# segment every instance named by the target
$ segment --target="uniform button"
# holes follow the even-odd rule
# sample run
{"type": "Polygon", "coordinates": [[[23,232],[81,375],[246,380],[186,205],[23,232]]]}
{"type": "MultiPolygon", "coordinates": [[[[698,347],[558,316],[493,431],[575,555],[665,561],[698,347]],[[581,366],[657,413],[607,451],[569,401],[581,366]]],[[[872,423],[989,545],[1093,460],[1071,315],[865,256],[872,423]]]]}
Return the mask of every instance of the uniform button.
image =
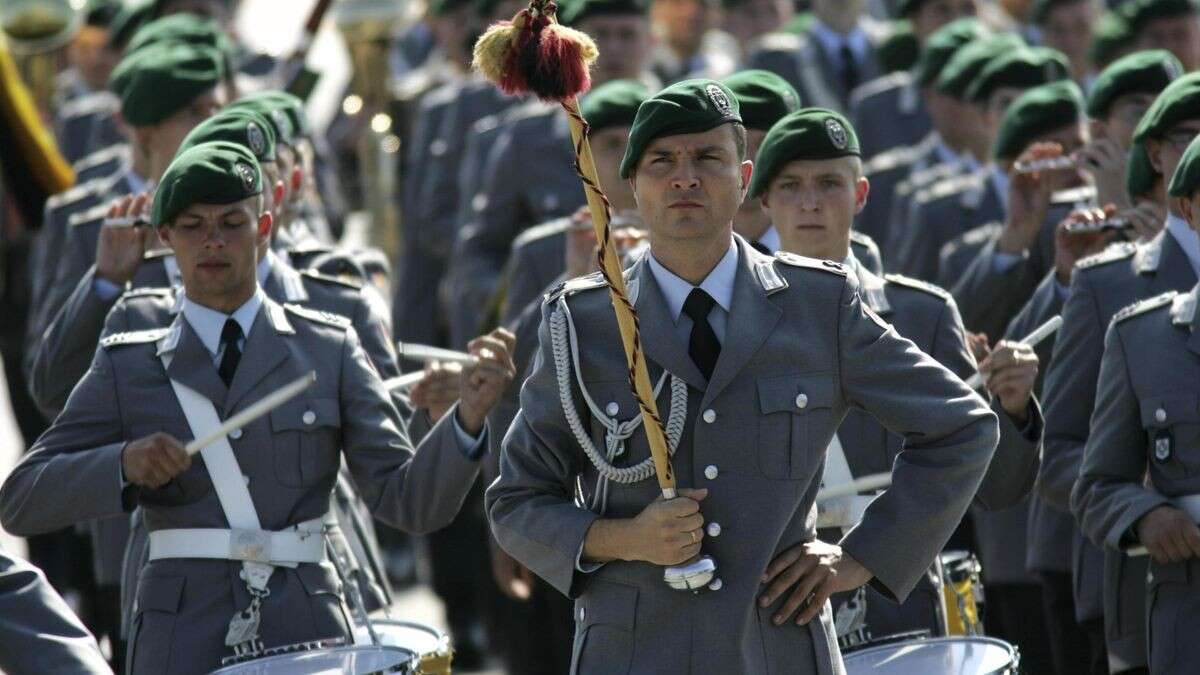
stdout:
{"type": "Polygon", "coordinates": [[[243,433],[240,428],[236,428],[229,433],[229,437],[234,440],[240,439],[242,437],[243,433]]]}
{"type": "Polygon", "coordinates": [[[721,533],[721,526],[716,522],[710,522],[707,526],[707,533],[709,537],[718,537],[721,533]]]}
{"type": "Polygon", "coordinates": [[[610,416],[616,416],[620,409],[620,405],[614,401],[607,404],[606,409],[606,413],[610,416]]]}
{"type": "Polygon", "coordinates": [[[1155,420],[1161,423],[1166,421],[1167,417],[1167,412],[1162,408],[1158,408],[1155,413],[1155,420]]]}
{"type": "Polygon", "coordinates": [[[723,586],[723,581],[719,578],[714,578],[710,583],[707,588],[712,591],[719,591],[723,586]]]}
{"type": "Polygon", "coordinates": [[[805,409],[808,404],[808,398],[806,394],[802,393],[797,395],[795,400],[796,406],[800,409],[805,409]]]}
{"type": "Polygon", "coordinates": [[[584,607],[580,607],[579,612],[579,621],[584,621],[585,619],[586,614],[585,609],[584,607]]]}
{"type": "Polygon", "coordinates": [[[316,420],[316,415],[313,411],[309,410],[303,413],[302,418],[303,423],[307,425],[312,425],[316,420]]]}
{"type": "Polygon", "coordinates": [[[714,410],[710,409],[705,410],[702,416],[704,422],[711,424],[716,420],[716,414],[714,410]]]}
{"type": "Polygon", "coordinates": [[[719,473],[717,465],[709,465],[705,468],[704,473],[705,477],[709,480],[714,480],[718,477],[719,473]]]}

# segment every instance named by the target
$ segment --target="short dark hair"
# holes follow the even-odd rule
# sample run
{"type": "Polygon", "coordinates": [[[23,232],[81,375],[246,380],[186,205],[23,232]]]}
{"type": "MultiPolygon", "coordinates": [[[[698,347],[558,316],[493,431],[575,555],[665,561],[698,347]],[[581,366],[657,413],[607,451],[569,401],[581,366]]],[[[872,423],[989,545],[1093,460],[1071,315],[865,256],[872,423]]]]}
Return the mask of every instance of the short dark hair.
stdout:
{"type": "Polygon", "coordinates": [[[739,163],[746,160],[747,148],[747,131],[745,126],[739,122],[731,122],[737,154],[739,163]]]}

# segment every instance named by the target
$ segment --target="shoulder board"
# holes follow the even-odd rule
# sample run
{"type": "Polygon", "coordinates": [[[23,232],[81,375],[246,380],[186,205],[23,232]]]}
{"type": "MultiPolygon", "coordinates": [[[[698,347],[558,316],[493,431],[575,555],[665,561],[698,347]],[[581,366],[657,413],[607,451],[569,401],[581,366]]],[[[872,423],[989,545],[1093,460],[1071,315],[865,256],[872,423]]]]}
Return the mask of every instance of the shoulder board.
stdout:
{"type": "Polygon", "coordinates": [[[1128,242],[1118,242],[1111,245],[1102,252],[1077,261],[1076,266],[1079,269],[1088,269],[1131,258],[1136,252],[1137,248],[1135,244],[1128,242]]]}
{"type": "Polygon", "coordinates": [[[599,271],[587,275],[566,280],[547,292],[544,297],[544,302],[549,303],[555,301],[561,296],[569,296],[584,291],[599,288],[606,288],[607,284],[603,276],[599,271]]]}
{"type": "Polygon", "coordinates": [[[168,327],[148,330],[124,332],[111,335],[100,340],[100,346],[106,349],[124,345],[153,343],[164,337],[171,331],[168,327]]]}
{"type": "Polygon", "coordinates": [[[473,122],[470,129],[472,135],[467,139],[470,144],[470,138],[482,134],[488,134],[501,125],[501,114],[489,114],[473,122]]]}
{"type": "Polygon", "coordinates": [[[502,113],[501,124],[506,125],[512,125],[525,120],[544,116],[555,110],[547,104],[541,102],[535,99],[509,108],[502,113]]]}
{"type": "Polygon", "coordinates": [[[997,236],[1004,226],[1000,223],[996,222],[990,222],[971,229],[960,235],[961,242],[966,245],[971,246],[980,246],[997,236]]]}
{"type": "Polygon", "coordinates": [[[438,86],[424,95],[421,99],[420,108],[426,110],[448,105],[452,103],[457,99],[461,86],[461,82],[455,81],[438,86]]]}
{"type": "Polygon", "coordinates": [[[983,183],[983,174],[978,172],[968,173],[948,176],[937,180],[916,194],[914,198],[918,203],[925,203],[952,196],[969,189],[975,188],[983,183]]]}
{"type": "Polygon", "coordinates": [[[72,165],[72,169],[77,173],[87,170],[111,161],[131,159],[132,153],[131,147],[125,143],[117,143],[95,151],[78,160],[72,165]]]}
{"type": "Polygon", "coordinates": [[[853,91],[850,102],[852,108],[860,104],[866,99],[903,88],[912,82],[912,75],[907,71],[896,71],[864,83],[853,91]]]}
{"type": "Polygon", "coordinates": [[[66,119],[101,113],[116,111],[120,105],[119,99],[113,94],[107,91],[100,91],[91,93],[78,97],[60,108],[59,113],[60,118],[66,119]]]}
{"type": "Polygon", "coordinates": [[[779,31],[766,34],[758,37],[756,47],[761,51],[792,51],[802,48],[807,42],[806,37],[798,34],[784,31],[779,31]]]}
{"type": "Polygon", "coordinates": [[[863,171],[868,177],[876,174],[912,164],[925,149],[919,144],[915,145],[899,146],[878,154],[865,163],[863,171]]]}
{"type": "Polygon", "coordinates": [[[531,242],[566,232],[570,228],[572,223],[570,218],[556,218],[556,219],[537,225],[527,229],[520,233],[514,241],[512,246],[513,250],[529,245],[531,242]]]}
{"type": "Polygon", "coordinates": [[[1097,197],[1097,192],[1094,186],[1086,185],[1078,187],[1054,192],[1051,196],[1051,204],[1057,204],[1094,203],[1097,197]]]}
{"type": "Polygon", "coordinates": [[[939,286],[917,279],[898,274],[885,274],[884,278],[887,282],[924,292],[944,300],[950,300],[952,296],[949,292],[939,286]]]}
{"type": "Polygon", "coordinates": [[[299,271],[302,276],[322,283],[344,287],[356,290],[362,290],[362,283],[349,279],[345,279],[320,273],[311,269],[299,271]]]}
{"type": "Polygon", "coordinates": [[[847,271],[844,265],[835,261],[818,259],[806,257],[783,251],[778,251],[775,255],[776,259],[780,262],[790,266],[818,270],[828,273],[843,276],[847,276],[847,271]]]}
{"type": "Polygon", "coordinates": [[[120,299],[131,299],[145,297],[173,297],[174,291],[169,287],[138,287],[125,292],[120,297],[120,299]]]}
{"type": "Polygon", "coordinates": [[[108,202],[103,202],[85,210],[72,214],[68,219],[68,226],[73,227],[102,221],[106,216],[111,206],[108,202]]]}
{"type": "Polygon", "coordinates": [[[51,210],[64,207],[81,200],[103,189],[104,184],[102,179],[97,178],[87,182],[75,185],[48,198],[46,204],[46,208],[51,210]]]}
{"type": "Polygon", "coordinates": [[[1157,296],[1142,300],[1126,307],[1120,310],[1113,318],[1113,323],[1120,322],[1130,318],[1153,310],[1171,305],[1178,293],[1177,291],[1169,291],[1157,296]]]}
{"type": "Polygon", "coordinates": [[[345,329],[349,328],[352,324],[351,320],[338,314],[313,309],[294,304],[288,303],[283,305],[286,310],[296,315],[314,322],[338,328],[345,329]]]}
{"type": "Polygon", "coordinates": [[[953,163],[940,162],[913,173],[896,187],[897,194],[908,195],[934,184],[939,181],[952,176],[958,175],[961,169],[953,163]]]}
{"type": "Polygon", "coordinates": [[[878,245],[873,238],[863,232],[852,229],[850,231],[850,239],[851,243],[855,243],[870,248],[877,249],[878,245]]]}

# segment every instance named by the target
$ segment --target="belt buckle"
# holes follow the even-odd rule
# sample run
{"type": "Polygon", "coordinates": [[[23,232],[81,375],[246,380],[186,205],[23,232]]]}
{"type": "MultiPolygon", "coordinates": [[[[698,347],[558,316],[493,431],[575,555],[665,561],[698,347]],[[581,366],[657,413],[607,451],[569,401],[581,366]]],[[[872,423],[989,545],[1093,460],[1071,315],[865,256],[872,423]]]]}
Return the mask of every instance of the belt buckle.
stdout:
{"type": "Polygon", "coordinates": [[[232,529],[230,539],[230,559],[263,563],[269,563],[271,559],[271,533],[262,530],[242,529],[232,529]]]}

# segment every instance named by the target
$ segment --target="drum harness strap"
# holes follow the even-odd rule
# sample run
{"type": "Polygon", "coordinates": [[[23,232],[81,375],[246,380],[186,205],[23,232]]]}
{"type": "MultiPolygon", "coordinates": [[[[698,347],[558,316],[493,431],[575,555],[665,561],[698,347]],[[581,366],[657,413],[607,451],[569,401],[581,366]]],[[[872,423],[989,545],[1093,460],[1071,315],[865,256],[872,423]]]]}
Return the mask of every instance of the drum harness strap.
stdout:
{"type": "MultiPolygon", "coordinates": [[[[642,424],[642,418],[639,414],[624,422],[609,416],[596,404],[585,387],[580,366],[577,333],[565,296],[558,297],[556,310],[551,314],[549,325],[552,352],[560,401],[568,425],[584,452],[599,474],[592,500],[588,508],[602,515],[606,510],[609,481],[627,485],[646,480],[654,475],[653,459],[649,457],[633,466],[617,467],[612,464],[613,459],[625,453],[625,443],[642,424]],[[605,429],[605,452],[601,453],[590,437],[575,406],[571,389],[570,372],[573,363],[576,376],[576,382],[592,415],[605,429]]],[[[670,452],[674,455],[683,433],[687,409],[687,384],[670,373],[670,406],[665,429],[670,452]]],[[[665,370],[654,388],[655,396],[659,394],[669,374],[665,370]]]]}
{"type": "MultiPolygon", "coordinates": [[[[228,439],[223,437],[200,451],[220,504],[231,529],[170,529],[151,532],[149,536],[150,560],[169,558],[204,558],[242,561],[241,576],[251,597],[250,605],[231,619],[225,642],[238,655],[262,650],[259,627],[261,602],[269,595],[268,582],[276,566],[295,567],[300,563],[320,563],[326,559],[325,536],[328,515],[300,523],[286,530],[276,532],[263,530],[246,483],[228,439]]],[[[195,439],[220,425],[219,416],[211,401],[186,385],[171,378],[172,385],[195,439]]],[[[159,353],[164,369],[168,369],[173,356],[169,336],[159,353]]]]}

